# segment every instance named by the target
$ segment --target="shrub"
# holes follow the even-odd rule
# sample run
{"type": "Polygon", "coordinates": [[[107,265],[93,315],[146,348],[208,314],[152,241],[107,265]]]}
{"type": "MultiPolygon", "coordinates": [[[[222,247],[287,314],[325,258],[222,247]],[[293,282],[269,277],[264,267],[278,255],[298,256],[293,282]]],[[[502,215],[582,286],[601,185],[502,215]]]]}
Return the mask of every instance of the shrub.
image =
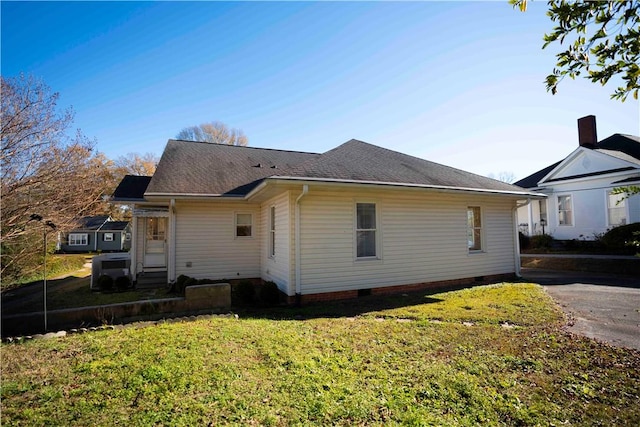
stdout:
{"type": "Polygon", "coordinates": [[[130,286],[131,282],[128,276],[121,276],[116,278],[114,282],[115,286],[119,291],[123,291],[127,290],[130,286]]]}
{"type": "Polygon", "coordinates": [[[191,278],[185,275],[180,275],[172,285],[170,291],[172,293],[177,293],[182,294],[184,293],[185,283],[191,278]]]}
{"type": "Polygon", "coordinates": [[[110,276],[106,275],[101,275],[97,280],[97,284],[99,288],[103,291],[110,291],[113,289],[114,283],[113,279],[110,276]]]}
{"type": "Polygon", "coordinates": [[[640,223],[634,223],[614,228],[607,232],[601,239],[607,249],[613,251],[633,253],[635,249],[634,246],[634,242],[638,240],[638,236],[633,233],[640,233],[640,223]]]}
{"type": "Polygon", "coordinates": [[[235,295],[238,303],[247,305],[254,303],[255,293],[255,286],[253,282],[249,280],[242,280],[236,285],[235,290],[235,295]]]}
{"type": "Polygon", "coordinates": [[[280,292],[278,288],[276,283],[272,281],[268,281],[263,284],[259,289],[259,293],[260,299],[264,305],[270,306],[277,305],[280,299],[280,292]]]}
{"type": "Polygon", "coordinates": [[[553,239],[550,235],[546,234],[542,234],[538,235],[535,235],[530,238],[530,244],[532,248],[537,249],[546,249],[550,248],[553,241],[553,239]]]}

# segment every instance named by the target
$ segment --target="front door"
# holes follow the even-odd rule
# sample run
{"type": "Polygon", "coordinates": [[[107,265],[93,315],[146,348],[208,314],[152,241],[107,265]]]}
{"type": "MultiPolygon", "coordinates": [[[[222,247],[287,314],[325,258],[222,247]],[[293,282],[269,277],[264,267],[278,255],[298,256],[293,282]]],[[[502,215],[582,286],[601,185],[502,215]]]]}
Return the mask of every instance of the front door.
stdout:
{"type": "Polygon", "coordinates": [[[148,217],[146,221],[145,250],[144,259],[144,267],[157,268],[166,268],[166,246],[167,224],[167,217],[148,217]]]}

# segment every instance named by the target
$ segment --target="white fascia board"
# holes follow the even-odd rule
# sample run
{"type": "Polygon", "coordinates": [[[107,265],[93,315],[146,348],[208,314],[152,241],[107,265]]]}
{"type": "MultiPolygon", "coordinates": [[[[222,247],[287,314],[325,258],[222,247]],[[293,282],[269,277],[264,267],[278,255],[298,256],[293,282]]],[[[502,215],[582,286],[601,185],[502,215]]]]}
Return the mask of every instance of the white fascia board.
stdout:
{"type": "Polygon", "coordinates": [[[546,175],[542,179],[537,182],[537,186],[539,187],[549,179],[550,177],[559,172],[569,163],[582,152],[585,150],[590,150],[590,149],[580,146],[571,153],[546,175]]]}
{"type": "Polygon", "coordinates": [[[294,182],[302,184],[318,184],[348,186],[377,186],[398,187],[410,189],[424,189],[452,193],[467,192],[488,195],[496,195],[544,199],[547,195],[525,191],[513,191],[482,189],[459,187],[405,183],[370,181],[346,180],[320,178],[298,177],[291,177],[279,176],[277,177],[268,178],[246,196],[247,199],[252,197],[265,188],[269,183],[278,184],[290,184],[294,182]]]}
{"type": "Polygon", "coordinates": [[[546,183],[542,188],[542,192],[551,187],[563,184],[572,184],[605,178],[609,178],[614,179],[621,177],[625,177],[631,174],[636,174],[640,172],[640,167],[636,166],[637,170],[630,170],[620,171],[608,173],[603,173],[592,175],[585,176],[577,178],[565,179],[551,181],[546,183]]]}

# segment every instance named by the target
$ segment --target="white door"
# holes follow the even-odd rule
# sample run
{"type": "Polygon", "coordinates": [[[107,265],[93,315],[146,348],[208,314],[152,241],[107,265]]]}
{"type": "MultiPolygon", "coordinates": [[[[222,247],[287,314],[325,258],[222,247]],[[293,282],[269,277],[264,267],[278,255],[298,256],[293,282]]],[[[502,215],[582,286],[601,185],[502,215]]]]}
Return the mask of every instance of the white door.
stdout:
{"type": "Polygon", "coordinates": [[[167,217],[150,217],[146,219],[145,251],[144,260],[144,267],[162,268],[166,267],[166,246],[167,224],[167,217]]]}

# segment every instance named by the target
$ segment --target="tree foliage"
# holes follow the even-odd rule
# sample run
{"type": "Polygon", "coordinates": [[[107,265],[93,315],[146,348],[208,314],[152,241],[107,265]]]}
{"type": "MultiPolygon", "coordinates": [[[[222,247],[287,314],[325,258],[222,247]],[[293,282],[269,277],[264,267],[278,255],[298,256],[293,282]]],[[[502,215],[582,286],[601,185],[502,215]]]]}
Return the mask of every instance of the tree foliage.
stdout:
{"type": "Polygon", "coordinates": [[[120,156],[115,160],[115,164],[114,166],[121,179],[125,175],[152,176],[154,173],[159,159],[156,154],[148,152],[144,154],[134,153],[129,153],[124,156],[120,156]]]}
{"type": "MultiPolygon", "coordinates": [[[[619,1],[583,1],[549,0],[548,5],[549,9],[547,14],[556,25],[550,33],[544,35],[543,49],[557,42],[561,45],[571,39],[564,50],[556,54],[557,63],[551,74],[546,77],[546,88],[555,95],[559,82],[567,76],[573,79],[581,75],[595,83],[606,85],[613,77],[619,77],[618,86],[610,98],[625,101],[629,94],[638,99],[640,72],[640,4],[637,0],[619,1]]],[[[510,0],[511,4],[522,11],[526,10],[528,0],[510,0]]]]}
{"type": "Polygon", "coordinates": [[[22,275],[29,274],[39,266],[38,257],[42,252],[42,229],[50,231],[52,227],[46,227],[47,221],[63,231],[72,227],[79,216],[94,214],[102,201],[108,171],[105,157],[93,155],[94,142],[85,137],[79,130],[74,133],[69,131],[73,121],[72,109],[61,110],[57,108],[59,93],[52,93],[48,86],[36,78],[21,75],[13,78],[0,77],[2,94],[0,163],[1,173],[2,209],[0,242],[2,246],[1,265],[3,285],[22,275]]]}
{"type": "Polygon", "coordinates": [[[221,144],[244,146],[248,145],[248,139],[241,129],[230,128],[224,123],[218,121],[214,121],[209,123],[204,123],[198,126],[192,126],[184,128],[177,134],[176,138],[181,140],[196,141],[221,144]]]}

